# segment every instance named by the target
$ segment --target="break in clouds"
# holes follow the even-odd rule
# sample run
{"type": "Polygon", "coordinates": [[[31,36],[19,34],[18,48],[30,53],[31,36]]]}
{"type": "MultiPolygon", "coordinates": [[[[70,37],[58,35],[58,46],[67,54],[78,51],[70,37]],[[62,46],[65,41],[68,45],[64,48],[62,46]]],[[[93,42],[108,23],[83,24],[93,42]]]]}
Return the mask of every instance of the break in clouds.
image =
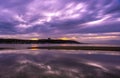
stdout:
{"type": "Polygon", "coordinates": [[[41,38],[54,37],[52,38],[66,37],[74,39],[80,40],[84,42],[85,41],[93,40],[95,41],[99,40],[106,41],[111,41],[118,40],[119,42],[120,36],[119,37],[120,31],[120,0],[4,0],[0,0],[0,37],[21,37],[26,38],[37,37],[41,38]]]}

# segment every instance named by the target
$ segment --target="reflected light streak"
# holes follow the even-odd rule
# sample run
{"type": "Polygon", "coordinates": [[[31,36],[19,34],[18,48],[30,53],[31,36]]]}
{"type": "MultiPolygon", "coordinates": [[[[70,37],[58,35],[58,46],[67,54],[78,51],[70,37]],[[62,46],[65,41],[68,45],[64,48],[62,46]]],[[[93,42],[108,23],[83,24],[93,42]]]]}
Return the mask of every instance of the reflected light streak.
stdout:
{"type": "Polygon", "coordinates": [[[93,66],[98,67],[106,71],[110,71],[109,70],[101,65],[96,63],[89,62],[86,64],[93,66]]]}
{"type": "Polygon", "coordinates": [[[37,44],[32,44],[31,46],[31,50],[39,50],[39,48],[36,48],[40,46],[37,44]]]}

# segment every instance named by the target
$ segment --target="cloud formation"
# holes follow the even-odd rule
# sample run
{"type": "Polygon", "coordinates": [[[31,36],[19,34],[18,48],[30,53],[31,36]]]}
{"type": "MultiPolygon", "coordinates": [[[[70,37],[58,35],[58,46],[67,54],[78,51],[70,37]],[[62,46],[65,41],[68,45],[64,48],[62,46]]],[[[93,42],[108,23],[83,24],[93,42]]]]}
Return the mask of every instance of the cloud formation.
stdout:
{"type": "Polygon", "coordinates": [[[71,34],[77,35],[79,36],[83,34],[96,34],[100,35],[100,33],[115,33],[115,32],[119,33],[120,31],[120,0],[8,0],[3,0],[5,1],[0,0],[0,32],[1,36],[6,35],[19,35],[35,33],[42,37],[43,38],[50,37],[54,37],[56,38],[62,35],[63,36],[65,36],[71,34]]]}

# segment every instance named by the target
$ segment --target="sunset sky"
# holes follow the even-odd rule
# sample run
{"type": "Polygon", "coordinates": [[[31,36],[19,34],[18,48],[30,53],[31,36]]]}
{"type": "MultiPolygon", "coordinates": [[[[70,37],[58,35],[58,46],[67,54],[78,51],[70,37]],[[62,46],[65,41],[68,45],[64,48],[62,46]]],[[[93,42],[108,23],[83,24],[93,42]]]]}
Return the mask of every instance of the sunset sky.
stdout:
{"type": "Polygon", "coordinates": [[[120,0],[0,0],[0,38],[18,38],[23,39],[40,38],[49,38],[47,37],[54,38],[69,39],[73,39],[81,42],[96,43],[116,43],[120,44],[120,0]]]}

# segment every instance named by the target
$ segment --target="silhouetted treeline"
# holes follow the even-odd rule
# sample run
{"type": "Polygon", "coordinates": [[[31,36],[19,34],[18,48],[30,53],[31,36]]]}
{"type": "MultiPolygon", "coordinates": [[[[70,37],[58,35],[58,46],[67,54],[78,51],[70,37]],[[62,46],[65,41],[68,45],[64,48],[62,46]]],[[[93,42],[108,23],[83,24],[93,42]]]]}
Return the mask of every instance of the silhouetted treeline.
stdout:
{"type": "Polygon", "coordinates": [[[45,39],[33,40],[29,40],[15,39],[0,39],[0,43],[4,43],[13,44],[40,44],[38,43],[45,44],[49,43],[54,44],[79,44],[79,42],[72,40],[62,40],[56,39],[58,40],[50,39],[45,39]]]}

